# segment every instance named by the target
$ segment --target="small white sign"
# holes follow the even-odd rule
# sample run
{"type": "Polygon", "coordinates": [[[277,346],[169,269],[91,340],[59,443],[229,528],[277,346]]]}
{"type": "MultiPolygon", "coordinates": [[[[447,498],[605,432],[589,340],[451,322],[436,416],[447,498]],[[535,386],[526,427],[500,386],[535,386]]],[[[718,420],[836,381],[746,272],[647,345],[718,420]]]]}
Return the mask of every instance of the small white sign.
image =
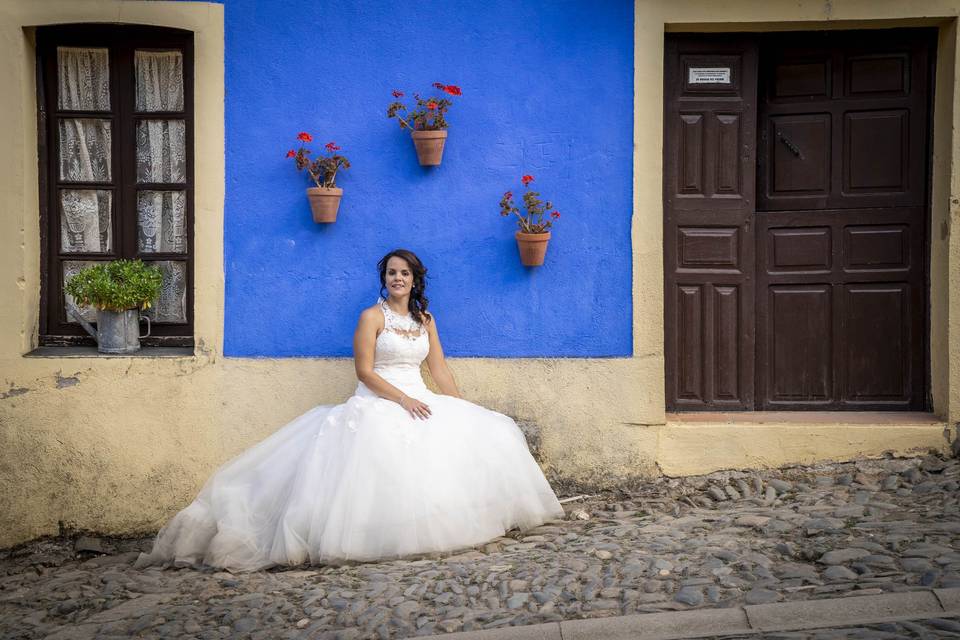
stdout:
{"type": "Polygon", "coordinates": [[[710,68],[702,67],[690,67],[689,70],[688,84],[731,84],[731,69],[728,67],[714,67],[710,68]]]}

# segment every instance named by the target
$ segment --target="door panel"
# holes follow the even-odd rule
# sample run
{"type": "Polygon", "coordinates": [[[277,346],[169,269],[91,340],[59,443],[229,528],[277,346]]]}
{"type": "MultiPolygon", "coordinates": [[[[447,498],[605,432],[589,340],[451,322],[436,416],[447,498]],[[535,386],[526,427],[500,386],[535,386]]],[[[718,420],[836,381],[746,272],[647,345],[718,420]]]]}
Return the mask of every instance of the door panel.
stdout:
{"type": "Polygon", "coordinates": [[[827,227],[781,227],[769,229],[766,236],[768,271],[773,275],[792,273],[830,273],[832,258],[831,228],[827,227]]]}
{"type": "Polygon", "coordinates": [[[718,138],[717,145],[717,161],[715,182],[716,186],[715,195],[719,196],[741,197],[743,188],[740,156],[740,145],[743,138],[741,127],[742,117],[737,113],[716,113],[718,138]]]}
{"type": "Polygon", "coordinates": [[[832,396],[832,360],[831,291],[829,285],[793,285],[768,288],[768,313],[766,319],[766,334],[768,342],[766,346],[767,366],[763,367],[767,377],[768,402],[774,410],[778,403],[828,403],[832,396]]]}
{"type": "Polygon", "coordinates": [[[681,170],[680,183],[677,190],[678,194],[704,196],[703,171],[704,160],[703,149],[704,128],[703,113],[686,113],[680,115],[679,129],[681,142],[681,156],[679,163],[681,170]]]}
{"type": "Polygon", "coordinates": [[[889,192],[894,193],[905,193],[909,191],[910,160],[909,155],[909,111],[902,109],[849,112],[845,115],[843,156],[845,160],[843,180],[843,193],[848,194],[889,192]]]}
{"type": "Polygon", "coordinates": [[[757,45],[738,36],[668,36],[665,81],[664,207],[665,211],[665,330],[667,406],[673,411],[710,408],[753,409],[754,354],[753,235],[750,226],[755,204],[756,93],[757,45]]]}
{"type": "Polygon", "coordinates": [[[740,397],[739,363],[742,346],[740,341],[741,335],[741,315],[740,288],[736,286],[714,286],[713,290],[714,296],[714,309],[716,332],[716,340],[714,346],[714,389],[716,398],[730,402],[737,402],[740,397]]]}
{"type": "Polygon", "coordinates": [[[683,272],[692,272],[706,270],[716,272],[721,270],[731,273],[740,273],[739,227],[680,227],[678,231],[678,259],[677,270],[683,272]]]}
{"type": "Polygon", "coordinates": [[[825,53],[809,55],[805,61],[801,54],[792,62],[785,61],[779,62],[774,66],[770,97],[771,100],[805,99],[827,97],[831,92],[831,58],[825,53]]]}
{"type": "Polygon", "coordinates": [[[910,400],[909,376],[904,376],[901,372],[909,372],[912,347],[911,332],[910,285],[901,283],[848,285],[844,287],[843,315],[846,337],[842,355],[845,378],[844,398],[851,403],[883,403],[902,404],[910,400]]]}
{"type": "Polygon", "coordinates": [[[771,165],[769,191],[770,197],[782,202],[804,201],[812,197],[827,198],[830,191],[830,164],[831,122],[829,114],[801,114],[796,115],[771,116],[769,120],[767,138],[774,141],[769,157],[771,165]]]}
{"type": "Polygon", "coordinates": [[[680,285],[677,289],[678,372],[677,397],[687,401],[700,402],[704,401],[703,384],[703,346],[704,328],[703,324],[704,306],[701,286],[680,285]]]}
{"type": "Polygon", "coordinates": [[[910,226],[905,224],[883,225],[860,224],[847,226],[844,230],[843,266],[846,273],[878,271],[895,272],[907,272],[910,268],[911,247],[910,242],[910,226]]]}
{"type": "Polygon", "coordinates": [[[909,52],[888,53],[857,55],[848,55],[846,59],[847,95],[860,97],[871,97],[889,95],[906,96],[910,89],[909,82],[911,66],[909,52]]]}

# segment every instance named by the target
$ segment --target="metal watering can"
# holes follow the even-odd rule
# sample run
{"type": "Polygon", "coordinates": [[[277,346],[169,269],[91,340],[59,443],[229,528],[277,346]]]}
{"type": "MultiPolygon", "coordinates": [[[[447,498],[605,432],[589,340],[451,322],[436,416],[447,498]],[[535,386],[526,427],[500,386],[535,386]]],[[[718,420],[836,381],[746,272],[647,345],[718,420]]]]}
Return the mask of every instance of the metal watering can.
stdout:
{"type": "Polygon", "coordinates": [[[82,317],[78,308],[73,304],[68,304],[67,313],[80,323],[84,330],[98,342],[98,352],[113,354],[123,354],[137,352],[141,347],[138,339],[148,337],[151,332],[151,325],[149,317],[140,314],[138,309],[130,309],[120,312],[105,310],[97,310],[97,325],[96,329],[82,317]],[[139,320],[147,320],[147,334],[140,335],[139,320]]]}

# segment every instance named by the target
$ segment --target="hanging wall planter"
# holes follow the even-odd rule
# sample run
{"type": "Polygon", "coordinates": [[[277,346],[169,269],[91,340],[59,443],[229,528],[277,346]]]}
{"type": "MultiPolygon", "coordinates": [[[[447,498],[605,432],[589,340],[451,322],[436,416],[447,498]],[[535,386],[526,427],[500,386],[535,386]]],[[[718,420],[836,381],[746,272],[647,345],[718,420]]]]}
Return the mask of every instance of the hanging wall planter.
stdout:
{"type": "MultiPolygon", "coordinates": [[[[291,149],[287,153],[287,158],[294,158],[298,170],[306,169],[310,177],[316,185],[306,190],[311,207],[313,222],[326,224],[335,222],[343,193],[342,189],[335,186],[336,173],[342,168],[346,169],[350,167],[349,161],[343,156],[335,153],[342,149],[333,142],[329,142],[324,147],[325,155],[312,160],[308,157],[311,152],[302,145],[295,151],[291,149]]],[[[312,142],[312,135],[302,131],[297,137],[301,142],[312,142]]]]}
{"type": "Polygon", "coordinates": [[[519,251],[521,262],[524,266],[539,266],[543,265],[549,241],[551,237],[551,232],[535,233],[525,233],[518,230],[515,234],[519,251]]]}
{"type": "Polygon", "coordinates": [[[505,217],[516,215],[519,229],[515,234],[522,265],[531,267],[543,265],[551,234],[550,229],[555,221],[562,217],[558,211],[547,212],[554,207],[551,202],[541,202],[539,192],[530,190],[529,185],[534,179],[532,175],[525,175],[520,179],[525,189],[522,199],[526,211],[522,213],[515,205],[512,191],[505,192],[500,202],[500,214],[505,217]]]}
{"type": "Polygon", "coordinates": [[[437,166],[441,164],[443,152],[447,136],[447,130],[438,130],[416,131],[411,132],[412,137],[416,150],[419,163],[422,166],[437,166]]]}
{"type": "MultiPolygon", "coordinates": [[[[441,164],[447,133],[448,124],[444,118],[452,103],[448,97],[423,98],[418,94],[413,94],[416,105],[415,109],[408,112],[407,107],[399,100],[405,93],[395,90],[392,93],[395,101],[389,105],[387,112],[388,118],[397,118],[401,129],[410,129],[420,166],[437,166],[441,164]]],[[[434,82],[433,87],[450,96],[462,95],[461,89],[454,85],[446,85],[434,82]]]]}
{"type": "Polygon", "coordinates": [[[306,190],[311,207],[313,221],[316,223],[331,223],[335,222],[343,192],[343,188],[311,187],[306,190]]]}

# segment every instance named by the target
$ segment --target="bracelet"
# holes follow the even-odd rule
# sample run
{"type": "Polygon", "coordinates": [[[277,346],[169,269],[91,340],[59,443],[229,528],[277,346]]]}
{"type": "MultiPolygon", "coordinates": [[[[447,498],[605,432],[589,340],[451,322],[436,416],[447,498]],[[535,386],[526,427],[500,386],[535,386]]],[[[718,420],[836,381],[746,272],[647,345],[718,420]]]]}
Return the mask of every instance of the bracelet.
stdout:
{"type": "Polygon", "coordinates": [[[408,396],[405,394],[401,394],[401,396],[399,400],[397,401],[400,405],[402,408],[403,404],[402,406],[403,399],[407,398],[408,396]]]}

